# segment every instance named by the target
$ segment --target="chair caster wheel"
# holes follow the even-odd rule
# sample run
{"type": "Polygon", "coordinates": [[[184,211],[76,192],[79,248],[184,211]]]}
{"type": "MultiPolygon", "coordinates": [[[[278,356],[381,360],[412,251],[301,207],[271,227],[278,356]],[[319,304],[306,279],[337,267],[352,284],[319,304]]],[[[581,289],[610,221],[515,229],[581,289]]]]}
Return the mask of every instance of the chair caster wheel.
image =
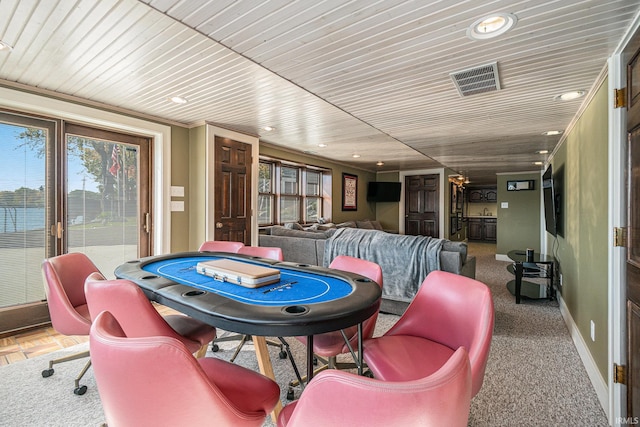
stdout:
{"type": "Polygon", "coordinates": [[[370,378],[374,378],[373,372],[369,370],[368,370],[363,373],[363,376],[370,378]]]}
{"type": "Polygon", "coordinates": [[[211,348],[212,352],[218,352],[219,350],[219,346],[216,344],[212,344],[211,348]]]}
{"type": "Polygon", "coordinates": [[[294,392],[293,388],[289,388],[287,392],[286,399],[289,400],[294,400],[294,392]]]}
{"type": "Polygon", "coordinates": [[[287,358],[287,354],[286,351],[282,350],[279,353],[279,359],[285,359],[287,358]]]}
{"type": "Polygon", "coordinates": [[[52,368],[48,369],[46,369],[42,371],[42,377],[46,378],[52,376],[54,372],[54,369],[52,368]]]}
{"type": "Polygon", "coordinates": [[[85,385],[78,387],[74,389],[74,394],[79,395],[83,395],[85,394],[87,390],[87,386],[85,385]]]}

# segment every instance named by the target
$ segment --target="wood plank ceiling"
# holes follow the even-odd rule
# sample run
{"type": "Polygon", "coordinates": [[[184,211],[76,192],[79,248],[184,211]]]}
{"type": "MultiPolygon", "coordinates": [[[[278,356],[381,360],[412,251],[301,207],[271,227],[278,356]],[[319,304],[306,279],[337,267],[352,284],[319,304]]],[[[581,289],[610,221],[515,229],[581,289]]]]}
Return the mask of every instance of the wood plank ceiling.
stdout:
{"type": "Polygon", "coordinates": [[[372,171],[420,169],[444,166],[468,175],[476,183],[495,182],[495,173],[540,170],[533,162],[547,159],[536,150],[553,150],[562,136],[542,136],[545,130],[566,130],[586,98],[561,103],[553,97],[569,90],[591,90],[640,7],[637,0],[549,0],[541,3],[525,0],[420,1],[416,0],[215,0],[0,0],[0,39],[13,47],[12,52],[0,51],[0,85],[20,85],[58,93],[190,126],[208,122],[260,136],[265,142],[315,154],[372,171]],[[449,73],[497,62],[501,90],[464,97],[459,95],[449,73]],[[518,19],[515,28],[499,37],[481,41],[469,39],[465,32],[474,21],[494,12],[513,13],[518,19]],[[189,100],[188,104],[176,105],[167,100],[176,94],[189,100]],[[272,132],[263,131],[264,126],[276,127],[272,132]]]}

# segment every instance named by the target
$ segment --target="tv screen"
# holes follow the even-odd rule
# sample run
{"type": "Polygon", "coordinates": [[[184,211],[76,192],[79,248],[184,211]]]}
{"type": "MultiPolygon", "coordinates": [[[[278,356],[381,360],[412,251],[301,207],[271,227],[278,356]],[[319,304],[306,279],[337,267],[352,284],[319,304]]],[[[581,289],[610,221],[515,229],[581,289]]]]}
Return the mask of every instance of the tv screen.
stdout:
{"type": "Polygon", "coordinates": [[[401,182],[369,182],[367,196],[367,201],[380,202],[399,202],[401,195],[401,182]]]}
{"type": "Polygon", "coordinates": [[[546,231],[555,236],[557,235],[557,222],[558,218],[557,213],[556,198],[555,196],[553,174],[551,164],[549,166],[542,176],[542,184],[544,204],[545,221],[546,225],[546,231]]]}

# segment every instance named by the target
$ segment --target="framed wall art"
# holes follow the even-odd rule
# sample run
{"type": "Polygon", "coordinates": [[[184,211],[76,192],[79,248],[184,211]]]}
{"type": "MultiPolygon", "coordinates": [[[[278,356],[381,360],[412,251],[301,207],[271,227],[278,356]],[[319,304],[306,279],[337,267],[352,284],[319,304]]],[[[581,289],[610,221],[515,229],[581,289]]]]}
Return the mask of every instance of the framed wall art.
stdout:
{"type": "Polygon", "coordinates": [[[357,210],[357,193],[358,179],[357,175],[342,173],[342,211],[348,211],[357,210]]]}

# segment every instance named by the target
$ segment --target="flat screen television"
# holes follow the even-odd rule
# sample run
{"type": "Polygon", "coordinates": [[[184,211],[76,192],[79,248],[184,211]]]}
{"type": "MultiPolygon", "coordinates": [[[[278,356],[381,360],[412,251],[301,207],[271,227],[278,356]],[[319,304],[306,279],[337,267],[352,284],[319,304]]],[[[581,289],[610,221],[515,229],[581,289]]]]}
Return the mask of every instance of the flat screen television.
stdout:
{"type": "Polygon", "coordinates": [[[368,182],[367,201],[378,202],[399,202],[401,195],[401,182],[368,182]]]}
{"type": "Polygon", "coordinates": [[[542,184],[544,204],[544,208],[546,231],[554,236],[557,236],[558,230],[559,208],[555,185],[554,187],[554,182],[552,166],[550,164],[542,176],[542,184]]]}

